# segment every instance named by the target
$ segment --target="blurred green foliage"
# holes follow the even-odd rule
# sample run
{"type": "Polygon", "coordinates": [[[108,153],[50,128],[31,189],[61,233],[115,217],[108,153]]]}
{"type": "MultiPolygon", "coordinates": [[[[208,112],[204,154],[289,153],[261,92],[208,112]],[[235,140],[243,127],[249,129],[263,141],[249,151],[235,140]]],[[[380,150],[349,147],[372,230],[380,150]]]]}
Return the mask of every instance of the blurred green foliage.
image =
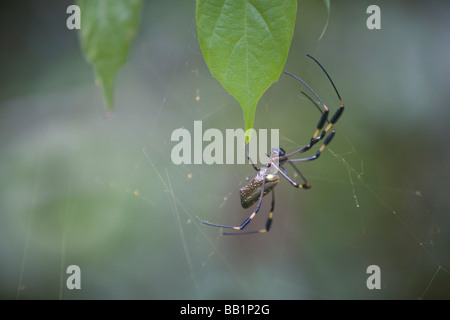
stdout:
{"type": "Polygon", "coordinates": [[[86,58],[94,67],[98,81],[102,88],[106,109],[110,112],[114,107],[114,84],[117,73],[127,59],[131,43],[136,33],[138,28],[142,5],[142,0],[120,0],[116,1],[94,0],[79,0],[75,3],[79,6],[81,14],[81,28],[79,32],[81,45],[86,58]]]}

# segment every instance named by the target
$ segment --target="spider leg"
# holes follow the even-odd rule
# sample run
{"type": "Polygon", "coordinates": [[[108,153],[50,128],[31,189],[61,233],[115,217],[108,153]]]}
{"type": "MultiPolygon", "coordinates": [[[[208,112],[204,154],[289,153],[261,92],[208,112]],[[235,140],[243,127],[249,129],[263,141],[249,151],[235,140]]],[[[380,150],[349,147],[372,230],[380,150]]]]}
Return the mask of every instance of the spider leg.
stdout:
{"type": "Polygon", "coordinates": [[[323,71],[331,83],[339,99],[340,103],[340,107],[335,113],[332,117],[329,124],[324,131],[328,131],[338,120],[342,114],[344,110],[344,104],[342,99],[334,83],[328,73],[325,69],[315,58],[308,54],[307,56],[316,62],[323,71]]]}
{"type": "MultiPolygon", "coordinates": [[[[311,186],[298,169],[294,166],[294,167],[296,170],[300,175],[303,178],[304,182],[303,184],[298,184],[295,182],[279,167],[273,163],[271,165],[276,168],[281,175],[295,187],[298,188],[309,189],[311,186]]],[[[288,161],[290,161],[289,159],[288,161]]]]}
{"type": "Polygon", "coordinates": [[[248,147],[246,142],[245,145],[245,146],[247,157],[249,161],[249,162],[255,170],[259,172],[260,170],[260,168],[256,166],[253,162],[250,157],[248,147]]]}
{"type": "Polygon", "coordinates": [[[241,224],[240,226],[230,226],[214,224],[204,221],[202,221],[203,224],[216,227],[232,229],[237,230],[243,230],[251,221],[256,215],[258,212],[260,208],[264,194],[264,187],[266,179],[266,176],[264,176],[261,189],[259,200],[254,212],[245,220],[241,224]]]}
{"type": "Polygon", "coordinates": [[[340,103],[340,107],[333,115],[329,121],[328,116],[329,110],[325,104],[308,84],[301,79],[287,72],[284,72],[291,76],[299,81],[305,85],[312,94],[316,97],[323,107],[324,111],[322,112],[317,104],[306,94],[302,92],[309,100],[315,104],[322,113],[318,123],[315,131],[312,136],[309,144],[287,155],[282,158],[280,156],[280,161],[285,161],[293,155],[302,153],[307,151],[319,141],[324,138],[328,131],[332,130],[331,133],[316,155],[316,156],[311,157],[303,159],[289,160],[290,161],[307,161],[314,160],[318,158],[325,147],[331,140],[335,133],[333,126],[338,120],[341,116],[344,110],[344,104],[342,99],[334,83],[329,75],[322,65],[314,58],[308,54],[307,56],[316,62],[323,71],[331,83],[336,93],[340,103]],[[329,124],[323,129],[323,128],[327,122],[329,124]],[[322,133],[319,135],[321,129],[322,133]]]}
{"type": "Polygon", "coordinates": [[[244,232],[232,232],[228,233],[224,232],[223,235],[243,235],[247,234],[264,233],[269,231],[272,223],[273,218],[273,214],[275,202],[274,190],[272,190],[272,198],[271,207],[268,218],[265,225],[265,228],[259,230],[244,232]]]}
{"type": "Polygon", "coordinates": [[[310,143],[280,158],[280,162],[283,161],[299,161],[297,160],[287,160],[292,156],[303,153],[309,150],[318,142],[324,138],[330,129],[332,129],[331,133],[327,137],[324,143],[316,155],[312,157],[308,158],[310,160],[301,160],[306,161],[313,160],[319,157],[321,153],[327,144],[331,141],[335,134],[335,130],[334,130],[333,126],[337,121],[342,113],[344,108],[344,106],[341,99],[341,107],[335,112],[330,121],[325,117],[324,119],[325,111],[322,115],[317,126],[316,130],[311,138],[310,143]],[[325,122],[329,122],[327,126],[323,131],[319,136],[318,134],[323,127],[325,122]]]}
{"type": "Polygon", "coordinates": [[[284,160],[291,163],[294,162],[301,162],[310,161],[318,159],[321,154],[325,148],[331,141],[333,138],[335,134],[335,133],[334,129],[327,137],[322,145],[317,152],[316,155],[310,157],[297,159],[290,159],[284,160]]]}
{"type": "Polygon", "coordinates": [[[311,186],[309,182],[308,182],[306,178],[298,168],[296,167],[294,163],[290,162],[289,163],[293,168],[296,172],[302,179],[304,181],[303,188],[307,189],[311,188],[311,186]]]}
{"type": "Polygon", "coordinates": [[[287,74],[296,79],[302,83],[307,87],[309,91],[313,93],[315,97],[319,100],[324,109],[322,113],[318,123],[315,131],[312,136],[309,144],[285,156],[287,158],[295,154],[302,153],[308,150],[316,143],[324,137],[326,133],[329,129],[329,125],[325,131],[324,129],[319,137],[320,130],[322,130],[325,124],[328,120],[329,109],[325,104],[309,85],[304,81],[298,77],[288,72],[284,72],[287,74]]]}

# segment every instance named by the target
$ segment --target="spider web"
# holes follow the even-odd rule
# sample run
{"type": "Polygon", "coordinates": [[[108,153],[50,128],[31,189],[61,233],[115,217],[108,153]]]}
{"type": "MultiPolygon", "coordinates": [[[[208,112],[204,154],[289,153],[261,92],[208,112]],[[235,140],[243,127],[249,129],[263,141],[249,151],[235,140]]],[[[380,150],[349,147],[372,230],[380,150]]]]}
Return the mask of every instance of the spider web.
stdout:
{"type": "MultiPolygon", "coordinates": [[[[401,100],[372,102],[365,94],[373,89],[370,85],[353,90],[355,80],[365,76],[358,71],[357,53],[348,52],[348,61],[325,53],[327,34],[319,45],[314,35],[311,46],[336,83],[347,108],[336,127],[336,136],[319,160],[297,166],[313,186],[311,190],[296,190],[282,180],[275,190],[276,200],[272,229],[268,234],[243,236],[222,236],[220,229],[201,225],[200,220],[236,225],[252,213],[240,207],[238,191],[255,173],[250,165],[172,165],[169,155],[174,144],[169,138],[173,130],[183,127],[193,133],[193,121],[202,119],[204,128],[228,129],[243,126],[235,121],[242,118],[240,107],[208,73],[197,44],[193,3],[155,4],[146,8],[144,24],[129,63],[121,73],[117,85],[117,110],[113,117],[104,120],[98,91],[92,88],[88,76],[85,84],[56,93],[51,88],[56,74],[68,74],[77,67],[53,67],[51,76],[41,75],[38,80],[42,87],[27,96],[2,102],[2,128],[7,128],[7,123],[15,123],[19,129],[3,148],[2,161],[10,170],[2,169],[2,212],[0,249],[2,254],[0,282],[1,297],[20,299],[47,298],[250,299],[354,298],[448,299],[450,285],[446,207],[427,182],[416,163],[428,163],[426,158],[410,159],[416,166],[410,165],[406,156],[421,145],[420,154],[438,153],[447,160],[445,151],[439,153],[438,139],[423,140],[408,130],[417,128],[417,117],[425,116],[413,107],[418,101],[408,101],[409,115],[379,106],[401,104],[401,100]],[[82,290],[68,290],[66,268],[73,264],[81,267],[82,290]],[[381,272],[381,290],[369,290],[366,285],[369,265],[379,265],[381,272]],[[407,124],[404,129],[398,129],[400,119],[407,124]]],[[[263,97],[257,109],[255,128],[280,128],[280,145],[288,151],[297,149],[307,143],[319,118],[318,110],[301,95],[299,84],[281,77],[263,97]]],[[[295,41],[286,69],[300,76],[312,86],[334,111],[336,99],[331,86],[317,68],[305,59],[295,61],[304,51],[295,41]]],[[[263,226],[268,214],[269,200],[265,199],[260,212],[247,228],[255,230],[263,226]]],[[[296,37],[307,40],[303,27],[312,23],[321,11],[313,6],[311,18],[301,16],[296,37]]],[[[333,37],[333,20],[346,15],[337,8],[332,14],[328,33],[333,37]]],[[[388,46],[392,38],[384,33],[380,42],[388,46]]],[[[298,177],[287,167],[288,174],[298,181],[298,177]]],[[[80,69],[90,72],[80,60],[80,69]]],[[[408,88],[416,88],[412,82],[404,84],[408,88]]],[[[440,136],[438,129],[429,136],[440,136]]]]}

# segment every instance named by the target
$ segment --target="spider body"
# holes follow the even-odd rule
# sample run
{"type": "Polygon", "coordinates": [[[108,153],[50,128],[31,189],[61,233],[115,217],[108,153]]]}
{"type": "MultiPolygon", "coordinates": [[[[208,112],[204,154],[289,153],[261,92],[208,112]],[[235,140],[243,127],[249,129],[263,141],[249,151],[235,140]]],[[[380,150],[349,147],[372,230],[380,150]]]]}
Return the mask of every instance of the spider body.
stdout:
{"type": "Polygon", "coordinates": [[[278,170],[271,163],[278,163],[280,158],[285,155],[285,151],[281,148],[272,148],[271,152],[270,159],[267,165],[261,168],[254,168],[259,171],[255,177],[245,186],[239,190],[241,202],[242,207],[245,209],[251,206],[257,202],[260,198],[261,192],[261,188],[263,188],[263,181],[264,183],[264,187],[263,196],[264,196],[271,192],[279,182],[278,170]]]}
{"type": "Polygon", "coordinates": [[[254,204],[259,201],[261,193],[261,189],[264,188],[263,195],[264,196],[271,192],[279,182],[279,176],[273,173],[267,173],[271,168],[264,167],[248,184],[239,190],[241,204],[244,209],[248,208],[254,204]]]}
{"type": "Polygon", "coordinates": [[[264,196],[271,193],[272,195],[271,207],[265,228],[259,230],[244,232],[222,233],[227,235],[261,233],[269,231],[272,221],[275,202],[274,190],[280,179],[279,175],[285,178],[293,187],[304,189],[308,189],[312,187],[294,163],[312,161],[318,159],[324,149],[331,141],[335,135],[334,124],[338,121],[344,110],[344,104],[333,82],[328,74],[319,62],[309,55],[307,55],[317,63],[324,72],[333,86],[340,102],[340,107],[328,121],[329,108],[328,108],[310,86],[301,79],[287,72],[284,72],[301,82],[316,97],[323,107],[323,112],[316,102],[303,92],[302,92],[309,100],[315,104],[322,114],[314,132],[308,144],[295,151],[288,154],[281,148],[272,148],[269,162],[263,168],[259,168],[251,161],[246,144],[247,156],[251,165],[257,172],[256,176],[245,186],[239,189],[241,204],[245,209],[257,203],[256,207],[252,214],[239,226],[231,226],[215,224],[204,221],[201,223],[211,226],[236,230],[242,230],[249,224],[259,211],[264,196]],[[282,167],[288,162],[301,178],[304,182],[300,185],[294,181],[288,176],[284,167],[282,167]],[[315,155],[303,158],[291,158],[294,156],[307,152],[323,139],[323,142],[315,155]]]}

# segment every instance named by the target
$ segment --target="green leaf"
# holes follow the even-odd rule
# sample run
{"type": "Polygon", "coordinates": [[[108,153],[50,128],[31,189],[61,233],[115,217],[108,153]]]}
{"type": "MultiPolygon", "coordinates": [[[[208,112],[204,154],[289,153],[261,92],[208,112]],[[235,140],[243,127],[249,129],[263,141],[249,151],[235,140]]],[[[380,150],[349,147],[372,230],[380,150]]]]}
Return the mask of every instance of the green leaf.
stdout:
{"type": "Polygon", "coordinates": [[[197,0],[196,9],[197,32],[201,49],[205,60],[213,76],[219,80],[227,91],[237,99],[243,110],[245,130],[253,128],[254,116],[257,103],[264,92],[280,75],[286,60],[293,35],[297,8],[297,0],[197,0]]]}
{"type": "Polygon", "coordinates": [[[329,22],[330,14],[330,0],[324,0],[325,5],[327,10],[327,19],[324,27],[321,34],[318,39],[318,41],[320,41],[322,37],[323,37],[325,33],[329,22]]]}
{"type": "Polygon", "coordinates": [[[83,52],[86,58],[94,67],[98,81],[102,87],[105,106],[108,111],[114,109],[114,84],[116,75],[121,66],[126,62],[131,42],[136,32],[143,0],[78,0],[76,4],[80,7],[81,13],[81,27],[79,34],[83,52]]]}

